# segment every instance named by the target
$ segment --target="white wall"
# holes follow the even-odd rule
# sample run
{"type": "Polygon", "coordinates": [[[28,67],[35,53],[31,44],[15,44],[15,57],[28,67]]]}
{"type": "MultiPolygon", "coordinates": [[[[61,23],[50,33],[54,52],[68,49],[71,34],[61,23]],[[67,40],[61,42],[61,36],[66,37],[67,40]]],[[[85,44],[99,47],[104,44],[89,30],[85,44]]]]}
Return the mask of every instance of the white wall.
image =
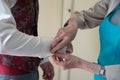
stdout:
{"type": "MultiPolygon", "coordinates": [[[[38,25],[39,24],[38,30],[39,36],[44,36],[53,37],[57,34],[56,33],[61,26],[62,7],[61,8],[62,4],[62,0],[39,0],[40,4],[40,10],[39,14],[40,12],[39,19],[38,25]]],[[[60,76],[59,72],[59,68],[54,65],[55,67],[55,76],[54,80],[59,80],[59,74],[60,76]]],[[[42,72],[40,68],[40,70],[40,75],[42,72]]]]}
{"type": "Polygon", "coordinates": [[[40,4],[40,10],[39,14],[40,12],[39,19],[39,24],[38,22],[39,26],[39,29],[38,27],[39,33],[39,35],[54,36],[57,31],[61,26],[61,12],[62,14],[61,10],[62,6],[61,8],[62,2],[62,0],[51,0],[53,1],[49,0],[39,0],[40,4]]]}

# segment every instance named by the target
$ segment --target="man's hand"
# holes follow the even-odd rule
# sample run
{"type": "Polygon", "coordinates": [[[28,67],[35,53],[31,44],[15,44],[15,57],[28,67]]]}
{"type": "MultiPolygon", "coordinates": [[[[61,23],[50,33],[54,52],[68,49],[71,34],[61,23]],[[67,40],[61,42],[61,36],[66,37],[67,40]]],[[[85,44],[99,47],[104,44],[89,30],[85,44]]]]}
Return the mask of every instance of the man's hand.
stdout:
{"type": "Polygon", "coordinates": [[[40,65],[41,69],[42,67],[43,73],[43,77],[42,75],[43,79],[44,80],[53,80],[54,74],[54,69],[53,65],[49,62],[47,62],[45,63],[40,65]]]}
{"type": "Polygon", "coordinates": [[[67,26],[60,29],[59,30],[57,34],[52,43],[51,48],[52,48],[51,51],[52,53],[56,53],[57,51],[70,44],[72,40],[74,40],[75,37],[78,29],[78,25],[77,22],[76,22],[73,20],[69,20],[68,25],[67,26]]]}

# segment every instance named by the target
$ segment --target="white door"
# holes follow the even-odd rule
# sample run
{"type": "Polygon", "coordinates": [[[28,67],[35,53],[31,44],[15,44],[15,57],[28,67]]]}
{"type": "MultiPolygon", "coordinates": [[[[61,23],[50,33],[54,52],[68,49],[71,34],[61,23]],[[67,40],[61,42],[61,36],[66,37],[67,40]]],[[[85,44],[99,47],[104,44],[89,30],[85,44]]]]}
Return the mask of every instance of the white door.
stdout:
{"type": "MultiPolygon", "coordinates": [[[[62,26],[65,22],[71,15],[73,11],[79,10],[79,11],[84,9],[88,9],[89,7],[94,5],[98,0],[39,0],[40,4],[40,9],[39,24],[38,30],[39,32],[39,36],[45,36],[54,37],[59,28],[62,27],[62,26]]],[[[92,62],[97,60],[97,58],[99,51],[99,43],[98,28],[94,28],[96,29],[88,30],[79,30],[77,35],[74,41],[73,42],[74,50],[73,55],[75,55],[84,59],[92,62]]],[[[55,67],[55,76],[54,80],[93,80],[93,74],[90,73],[86,71],[79,69],[69,70],[65,71],[61,71],[58,67],[54,65],[55,67]]],[[[40,73],[41,75],[41,71],[40,69],[40,73]]]]}
{"type": "MultiPolygon", "coordinates": [[[[58,30],[61,26],[62,22],[62,0],[39,0],[40,12],[39,11],[40,16],[39,14],[39,20],[38,24],[39,24],[38,30],[39,36],[43,36],[54,37],[56,34],[58,30]]],[[[54,80],[59,80],[60,78],[60,69],[56,66],[54,64],[55,70],[55,76],[54,80]]],[[[42,77],[42,72],[40,68],[40,74],[42,77]]],[[[41,77],[40,80],[42,80],[41,77]]]]}
{"type": "MultiPolygon", "coordinates": [[[[94,28],[96,29],[88,30],[79,30],[75,39],[73,42],[74,50],[73,55],[75,55],[83,59],[87,60],[91,62],[97,61],[97,59],[99,51],[99,41],[98,28],[94,28]]],[[[64,9],[63,13],[64,11],[63,18],[63,23],[70,17],[71,13],[72,13],[77,10],[77,11],[86,10],[90,7],[91,7],[99,0],[64,0],[64,8],[62,9],[64,9]]],[[[75,69],[67,71],[66,70],[67,79],[60,79],[63,80],[93,80],[93,74],[90,73],[86,71],[79,69],[75,69]]]]}

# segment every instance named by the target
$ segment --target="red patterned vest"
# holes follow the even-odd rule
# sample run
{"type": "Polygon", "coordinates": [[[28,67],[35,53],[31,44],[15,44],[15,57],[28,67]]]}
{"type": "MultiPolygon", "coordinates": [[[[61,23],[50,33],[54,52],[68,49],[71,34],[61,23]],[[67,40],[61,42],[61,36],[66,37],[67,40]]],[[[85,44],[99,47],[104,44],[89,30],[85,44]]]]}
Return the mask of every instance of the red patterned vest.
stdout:
{"type": "MultiPolygon", "coordinates": [[[[17,25],[17,29],[22,32],[27,34],[37,36],[37,28],[38,12],[38,0],[17,0],[17,2],[13,8],[11,10],[16,21],[17,25]]],[[[0,55],[0,64],[11,67],[16,69],[21,70],[28,72],[34,71],[38,69],[39,64],[41,60],[40,58],[36,57],[37,58],[33,57],[22,57],[14,56],[4,55],[0,55]]]]}

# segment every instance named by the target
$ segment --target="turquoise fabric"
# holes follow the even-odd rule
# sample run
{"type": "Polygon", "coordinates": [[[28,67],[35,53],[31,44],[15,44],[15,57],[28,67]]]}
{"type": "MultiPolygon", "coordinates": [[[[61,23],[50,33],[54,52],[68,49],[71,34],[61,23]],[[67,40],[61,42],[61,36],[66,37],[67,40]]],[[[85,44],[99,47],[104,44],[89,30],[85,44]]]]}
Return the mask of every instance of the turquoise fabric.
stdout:
{"type": "MultiPolygon", "coordinates": [[[[114,15],[116,15],[117,11],[120,10],[120,5],[116,10],[104,19],[104,20],[101,24],[99,29],[100,39],[100,54],[98,59],[98,63],[103,66],[109,65],[120,64],[120,26],[118,26],[111,23],[113,22],[110,22],[111,17],[114,15]]],[[[94,78],[94,80],[107,80],[107,79],[97,75],[95,75],[94,78]]]]}

